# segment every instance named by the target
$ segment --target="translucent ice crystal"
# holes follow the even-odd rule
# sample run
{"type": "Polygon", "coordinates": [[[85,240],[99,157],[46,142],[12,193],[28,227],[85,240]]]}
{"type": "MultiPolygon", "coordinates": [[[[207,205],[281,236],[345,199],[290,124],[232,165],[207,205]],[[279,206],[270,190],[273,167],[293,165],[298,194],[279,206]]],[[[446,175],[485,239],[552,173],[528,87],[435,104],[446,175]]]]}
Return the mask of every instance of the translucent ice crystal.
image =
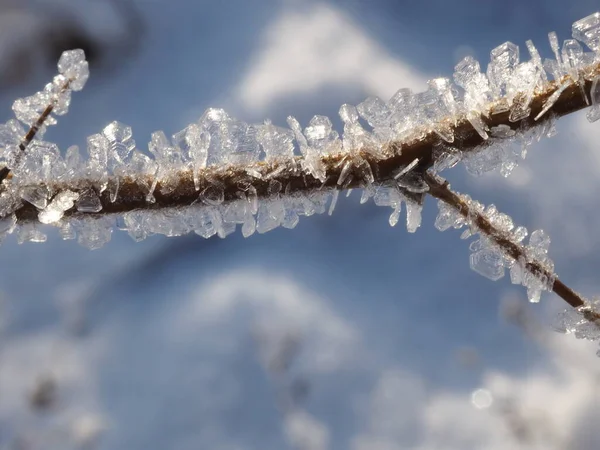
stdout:
{"type": "MultiPolygon", "coordinates": [[[[292,130],[294,134],[300,150],[303,156],[302,165],[305,170],[321,181],[325,181],[326,177],[325,168],[317,150],[310,146],[306,136],[302,132],[299,122],[294,117],[290,116],[287,119],[288,124],[292,130]]],[[[313,130],[308,131],[312,136],[313,130]]]]}
{"type": "MultiPolygon", "coordinates": [[[[456,84],[465,90],[464,104],[467,111],[482,111],[484,107],[491,99],[492,92],[490,88],[488,79],[481,71],[479,62],[472,57],[467,56],[455,66],[454,79],[456,84]]],[[[479,131],[478,127],[474,125],[479,131]]]]}
{"type": "Polygon", "coordinates": [[[574,38],[584,43],[592,50],[600,54],[600,12],[596,12],[574,23],[572,27],[572,34],[574,38]]]}
{"type": "Polygon", "coordinates": [[[257,127],[257,140],[264,152],[266,160],[280,160],[290,158],[294,155],[294,135],[291,130],[274,126],[268,119],[264,124],[257,127]]]}
{"type": "Polygon", "coordinates": [[[108,149],[109,153],[107,156],[119,163],[122,163],[126,160],[130,153],[135,147],[135,141],[134,141],[131,127],[116,121],[114,121],[103,129],[102,133],[109,143],[109,147],[108,149]]]}
{"type": "Polygon", "coordinates": [[[222,153],[225,157],[224,163],[236,165],[246,165],[257,161],[259,154],[259,144],[256,139],[256,128],[250,126],[246,123],[235,119],[224,120],[221,127],[221,135],[222,153]]]}
{"type": "MultiPolygon", "coordinates": [[[[16,118],[28,127],[34,126],[41,115],[51,103],[51,96],[45,92],[39,92],[31,96],[24,98],[17,99],[13,104],[12,108],[16,118]]],[[[49,116],[41,127],[40,126],[38,132],[40,136],[44,134],[46,126],[57,124],[56,119],[51,116],[49,116]]]]}
{"type": "Polygon", "coordinates": [[[590,97],[592,106],[587,112],[586,116],[589,122],[594,122],[600,119],[600,76],[596,76],[593,81],[591,86],[590,93],[590,97]]]}
{"type": "Polygon", "coordinates": [[[33,222],[23,223],[18,229],[17,232],[17,241],[20,245],[25,242],[35,242],[39,243],[47,241],[47,236],[42,232],[39,229],[37,224],[33,222]]]}
{"type": "Polygon", "coordinates": [[[412,201],[408,201],[406,204],[407,214],[407,230],[409,233],[413,233],[420,227],[422,220],[422,205],[416,202],[412,201]]]}
{"type": "Polygon", "coordinates": [[[392,112],[388,107],[384,101],[377,97],[369,97],[357,106],[358,112],[373,129],[375,135],[376,135],[380,142],[385,142],[391,139],[391,123],[390,121],[392,112]]]}
{"type": "Polygon", "coordinates": [[[340,153],[341,149],[341,142],[338,133],[333,128],[332,123],[328,117],[324,116],[314,116],[304,130],[304,134],[310,147],[314,148],[319,154],[324,156],[332,154],[340,153]]]}
{"type": "Polygon", "coordinates": [[[490,247],[488,248],[484,248],[471,254],[470,259],[470,263],[471,269],[480,274],[493,281],[497,281],[504,276],[504,260],[501,252],[496,249],[490,247]]]}
{"type": "Polygon", "coordinates": [[[47,206],[44,210],[41,211],[38,216],[40,223],[49,224],[57,222],[62,218],[65,212],[74,206],[75,202],[79,197],[78,193],[69,190],[65,190],[58,193],[47,206]]]}
{"type": "Polygon", "coordinates": [[[45,86],[44,93],[47,94],[49,99],[53,106],[52,112],[57,115],[63,115],[67,113],[71,100],[71,89],[66,88],[68,80],[64,75],[58,75],[54,77],[53,81],[45,86]]]}
{"type": "Polygon", "coordinates": [[[89,76],[89,68],[83,50],[77,49],[63,52],[59,60],[58,65],[59,72],[70,80],[69,86],[72,90],[77,91],[82,90],[89,76]]]}
{"type": "Polygon", "coordinates": [[[46,208],[50,194],[47,188],[43,186],[26,186],[21,190],[20,194],[22,199],[30,203],[38,209],[42,209],[46,208]]]}
{"type": "Polygon", "coordinates": [[[80,212],[94,213],[98,212],[102,210],[102,205],[100,199],[96,193],[93,189],[87,189],[80,192],[76,204],[77,210],[80,212]]]}
{"type": "Polygon", "coordinates": [[[339,116],[344,124],[344,128],[342,140],[344,152],[348,153],[365,148],[371,150],[379,148],[379,147],[368,131],[363,128],[359,121],[359,115],[356,107],[348,104],[343,104],[339,110],[339,116]]]}
{"type": "Polygon", "coordinates": [[[519,47],[511,42],[507,42],[491,50],[490,56],[490,62],[487,69],[487,74],[491,89],[496,97],[503,97],[510,94],[509,87],[511,84],[511,78],[519,62],[519,47]]]}
{"type": "Polygon", "coordinates": [[[73,226],[77,233],[77,240],[79,244],[91,250],[99,249],[100,248],[110,241],[115,220],[108,217],[98,218],[87,217],[73,222],[73,226]]]}

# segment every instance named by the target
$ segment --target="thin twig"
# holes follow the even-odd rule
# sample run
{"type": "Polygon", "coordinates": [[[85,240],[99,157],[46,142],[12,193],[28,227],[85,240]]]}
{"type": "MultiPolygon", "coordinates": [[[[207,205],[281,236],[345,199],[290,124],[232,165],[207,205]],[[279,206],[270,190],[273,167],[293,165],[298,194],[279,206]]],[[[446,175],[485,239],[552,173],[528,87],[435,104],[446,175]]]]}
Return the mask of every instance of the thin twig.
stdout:
{"type": "MultiPolygon", "coordinates": [[[[426,173],[424,178],[430,189],[428,193],[433,197],[442,201],[454,209],[464,217],[474,222],[478,230],[502,249],[504,253],[516,261],[528,259],[524,247],[508,238],[506,234],[497,229],[485,216],[473,210],[463,198],[452,190],[447,182],[439,177],[426,173]]],[[[578,308],[588,305],[583,297],[563,283],[558,277],[537,261],[525,262],[525,269],[539,278],[553,279],[552,291],[574,308],[578,308]]],[[[598,313],[593,313],[592,320],[600,319],[598,313]]]]}
{"type": "MultiPolygon", "coordinates": [[[[32,142],[39,130],[44,124],[54,109],[54,102],[51,102],[42,112],[33,125],[32,124],[25,136],[18,145],[20,152],[17,156],[17,162],[22,156],[31,142],[32,142]]],[[[3,167],[0,171],[0,184],[8,177],[11,171],[8,167],[3,167]]],[[[69,88],[70,80],[67,80],[60,90],[61,93],[69,88]]]]}

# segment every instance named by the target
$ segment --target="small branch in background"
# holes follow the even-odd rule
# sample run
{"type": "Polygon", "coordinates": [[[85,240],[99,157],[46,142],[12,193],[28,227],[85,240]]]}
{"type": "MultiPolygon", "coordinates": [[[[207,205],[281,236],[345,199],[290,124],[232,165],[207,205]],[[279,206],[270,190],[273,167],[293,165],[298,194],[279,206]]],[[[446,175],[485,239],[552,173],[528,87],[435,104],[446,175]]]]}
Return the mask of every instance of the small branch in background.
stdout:
{"type": "MultiPolygon", "coordinates": [[[[585,298],[567,286],[542,264],[530,259],[523,245],[515,242],[509,238],[507,234],[497,228],[481,213],[472,209],[467,201],[458,194],[452,191],[448,183],[439,177],[426,173],[425,180],[429,187],[428,194],[442,201],[454,209],[467,220],[472,222],[479,232],[486,236],[506,254],[515,261],[525,261],[525,269],[536,277],[547,280],[553,280],[551,290],[567,303],[574,308],[580,308],[587,304],[585,298]]],[[[598,313],[592,311],[590,319],[595,320],[600,320],[598,313]]]]}

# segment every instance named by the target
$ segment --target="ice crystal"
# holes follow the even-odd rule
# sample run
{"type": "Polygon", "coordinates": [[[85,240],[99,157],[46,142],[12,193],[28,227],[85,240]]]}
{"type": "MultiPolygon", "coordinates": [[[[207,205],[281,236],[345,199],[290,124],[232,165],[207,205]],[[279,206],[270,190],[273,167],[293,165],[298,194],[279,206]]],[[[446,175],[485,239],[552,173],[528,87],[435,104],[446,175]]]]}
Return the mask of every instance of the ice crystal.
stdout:
{"type": "MultiPolygon", "coordinates": [[[[582,339],[592,341],[600,341],[600,317],[598,313],[600,310],[600,298],[595,297],[590,300],[586,300],[584,304],[580,307],[567,309],[560,313],[556,319],[553,327],[558,331],[568,334],[572,334],[578,339],[582,339]]],[[[600,358],[600,349],[596,353],[600,358]]]]}
{"type": "Polygon", "coordinates": [[[575,22],[572,27],[572,34],[574,38],[586,44],[589,48],[597,53],[600,53],[600,12],[597,12],[587,17],[575,22]]]}
{"type": "Polygon", "coordinates": [[[527,246],[523,246],[522,242],[527,235],[527,229],[520,226],[516,228],[511,218],[507,215],[498,211],[494,205],[489,205],[486,209],[482,205],[466,196],[462,196],[462,200],[469,208],[470,214],[466,216],[460,213],[454,208],[441,201],[437,202],[439,210],[435,225],[439,230],[443,231],[452,227],[458,229],[464,226],[469,227],[461,237],[466,238],[478,234],[479,238],[470,244],[470,265],[472,270],[491,280],[496,281],[504,277],[506,268],[510,270],[510,276],[512,284],[522,284],[527,290],[528,297],[531,302],[539,302],[542,291],[551,290],[554,279],[553,271],[554,266],[547,254],[551,239],[541,230],[537,230],[532,233],[527,246]],[[510,254],[506,253],[506,247],[498,245],[495,241],[498,237],[512,243],[523,250],[523,255],[517,260],[510,254]],[[488,222],[493,228],[493,238],[478,228],[477,217],[488,222]]]}

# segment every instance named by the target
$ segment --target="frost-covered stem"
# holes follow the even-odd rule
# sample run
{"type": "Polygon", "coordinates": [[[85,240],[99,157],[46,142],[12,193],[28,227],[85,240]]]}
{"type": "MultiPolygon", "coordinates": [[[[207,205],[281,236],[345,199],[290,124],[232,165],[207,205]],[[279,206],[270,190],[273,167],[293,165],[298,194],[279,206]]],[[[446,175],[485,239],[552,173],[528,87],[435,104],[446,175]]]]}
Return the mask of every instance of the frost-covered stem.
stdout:
{"type": "MultiPolygon", "coordinates": [[[[109,186],[119,186],[116,196],[111,199],[110,193],[115,189],[107,189],[99,194],[102,210],[97,213],[82,213],[72,209],[65,212],[65,216],[120,214],[137,209],[157,210],[162,208],[188,206],[199,201],[199,193],[210,186],[217,186],[224,191],[224,202],[237,200],[240,189],[250,185],[254,187],[259,198],[269,197],[269,184],[274,180],[282,184],[288,195],[322,189],[336,189],[359,188],[365,186],[364,166],[357,163],[353,164],[350,175],[341,186],[337,183],[349,155],[342,153],[321,157],[327,178],[323,182],[300,168],[301,157],[276,161],[263,161],[244,166],[208,167],[199,171],[195,186],[192,170],[185,168],[169,174],[168,189],[162,190],[163,183],[159,179],[154,192],[155,203],[147,202],[147,186],[152,184],[152,176],[140,175],[136,178],[129,176],[112,176],[108,181],[109,186]],[[257,172],[264,176],[257,177],[257,172]]],[[[377,151],[366,147],[355,153],[354,160],[369,163],[376,184],[388,182],[404,167],[418,159],[419,165],[413,170],[422,172],[432,166],[438,156],[437,149],[449,145],[431,128],[414,131],[410,136],[419,136],[402,141],[389,142],[377,151]]],[[[545,102],[560,88],[568,76],[561,80],[549,82],[536,92],[530,104],[531,112],[527,118],[514,122],[509,120],[510,112],[482,115],[482,119],[489,128],[505,125],[516,131],[525,131],[553,117],[560,117],[580,110],[588,106],[577,84],[571,83],[562,92],[559,98],[537,122],[534,118],[544,109],[545,102]]],[[[446,118],[442,121],[449,123],[455,137],[452,146],[464,153],[481,149],[487,141],[475,130],[463,113],[454,118],[446,118]]],[[[80,191],[97,187],[98,180],[82,179],[77,181],[48,183],[49,192],[59,192],[65,190],[80,191]]],[[[14,211],[19,221],[35,220],[38,212],[32,204],[25,203],[14,211]]],[[[589,91],[593,78],[600,73],[600,64],[596,63],[581,70],[585,75],[585,89],[589,91]]]]}
{"type": "MultiPolygon", "coordinates": [[[[18,147],[21,152],[24,152],[29,144],[31,143],[40,127],[41,127],[52,112],[54,108],[54,104],[49,104],[36,121],[29,129],[27,133],[21,142],[18,147]]],[[[0,183],[8,177],[10,173],[10,169],[7,167],[3,167],[0,171],[0,183]]]]}
{"type": "MultiPolygon", "coordinates": [[[[459,195],[452,191],[447,181],[429,173],[425,173],[425,180],[429,187],[429,194],[434,197],[450,206],[458,212],[465,218],[473,222],[481,233],[484,234],[492,241],[502,249],[505,253],[516,261],[523,260],[527,260],[527,255],[523,246],[507,238],[506,234],[497,229],[485,216],[473,210],[465,200],[459,195]]],[[[577,308],[587,305],[585,298],[564,284],[555,274],[551,273],[542,265],[535,261],[525,262],[525,269],[537,276],[547,279],[554,279],[551,290],[555,293],[572,307],[577,308]]],[[[598,313],[594,313],[594,319],[599,319],[598,313]]]]}
{"type": "MultiPolygon", "coordinates": [[[[37,119],[31,126],[18,146],[21,156],[26,149],[33,140],[41,127],[45,124],[46,120],[49,118],[55,107],[54,102],[51,102],[42,112],[37,119]]],[[[0,184],[10,175],[10,169],[7,167],[3,167],[0,171],[0,184]]],[[[66,91],[69,87],[71,80],[67,80],[61,88],[60,93],[66,91]]]]}

